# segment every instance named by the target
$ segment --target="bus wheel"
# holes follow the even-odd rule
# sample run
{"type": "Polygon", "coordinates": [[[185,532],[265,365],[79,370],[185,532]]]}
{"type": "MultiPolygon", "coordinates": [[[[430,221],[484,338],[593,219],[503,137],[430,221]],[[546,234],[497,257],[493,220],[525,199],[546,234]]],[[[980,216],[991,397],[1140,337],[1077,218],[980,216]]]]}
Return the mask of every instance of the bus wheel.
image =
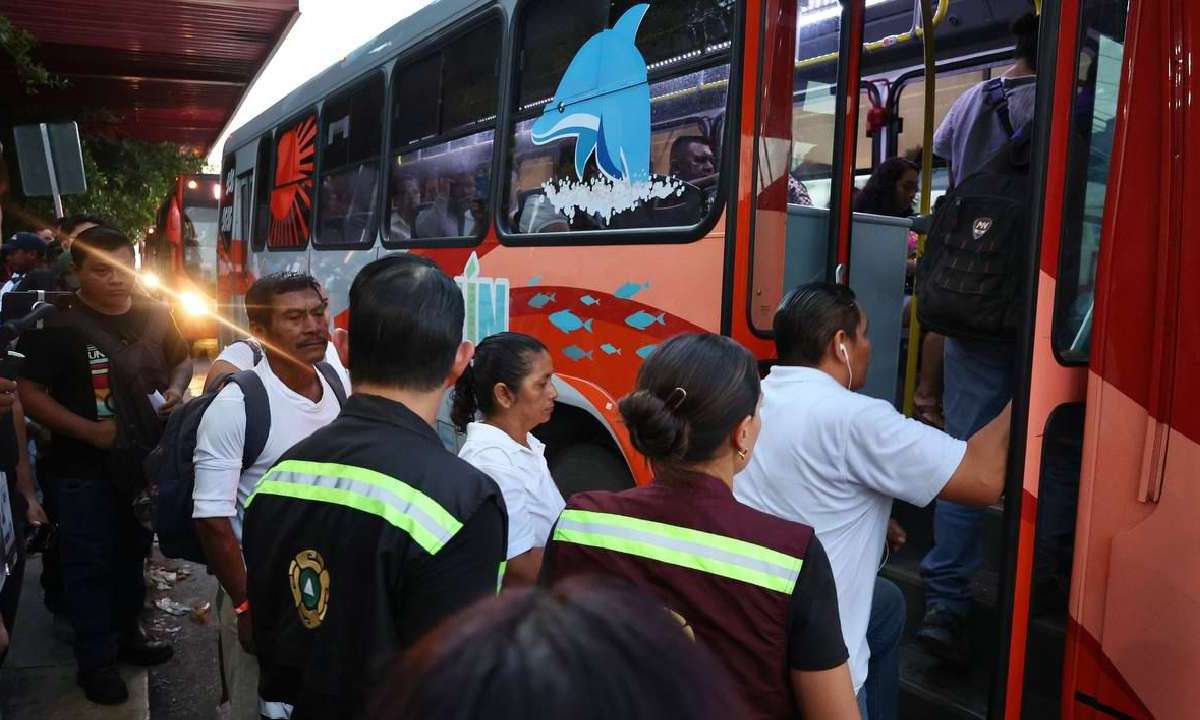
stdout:
{"type": "Polygon", "coordinates": [[[570,446],[555,454],[549,463],[552,476],[565,499],[576,493],[589,490],[603,490],[618,491],[634,487],[633,478],[624,460],[610,449],[595,443],[578,443],[570,446]]]}

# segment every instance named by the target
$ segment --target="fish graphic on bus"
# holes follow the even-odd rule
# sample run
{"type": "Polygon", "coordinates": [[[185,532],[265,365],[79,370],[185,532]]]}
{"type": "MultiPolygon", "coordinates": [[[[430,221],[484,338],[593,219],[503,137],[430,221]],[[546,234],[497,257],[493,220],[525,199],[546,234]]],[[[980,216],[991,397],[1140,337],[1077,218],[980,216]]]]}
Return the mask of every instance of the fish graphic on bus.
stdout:
{"type": "Polygon", "coordinates": [[[642,291],[651,287],[649,282],[642,283],[628,282],[619,287],[613,294],[617,297],[624,299],[631,299],[642,291]]]}
{"type": "Polygon", "coordinates": [[[650,95],[646,63],[635,43],[637,31],[650,5],[643,3],[629,8],[611,28],[600,31],[587,40],[575,55],[562,77],[552,99],[532,126],[531,139],[536,146],[567,138],[575,138],[575,168],[578,179],[583,181],[588,160],[594,156],[599,169],[609,180],[644,184],[650,177],[650,95]]]}
{"type": "Polygon", "coordinates": [[[529,305],[536,309],[540,309],[555,301],[555,293],[539,293],[529,300],[529,305]]]}
{"type": "Polygon", "coordinates": [[[564,333],[568,334],[582,329],[591,334],[593,321],[590,319],[584,320],[575,315],[570,309],[566,309],[553,313],[548,317],[552,325],[564,333]]]}
{"type": "Polygon", "coordinates": [[[593,353],[589,351],[585,351],[581,348],[575,345],[571,345],[563,350],[563,354],[571,360],[577,362],[586,358],[586,359],[591,360],[593,356],[593,353]]]}
{"type": "Polygon", "coordinates": [[[600,304],[600,300],[595,298],[590,295],[585,295],[580,298],[580,301],[586,305],[591,306],[600,304]]]}
{"type": "Polygon", "coordinates": [[[636,351],[636,355],[644,360],[648,358],[654,351],[658,346],[657,344],[650,344],[652,345],[647,345],[640,348],[636,351]]]}
{"type": "Polygon", "coordinates": [[[654,315],[643,310],[639,310],[626,318],[624,323],[638,330],[644,330],[655,324],[666,325],[665,318],[665,313],[661,313],[654,315]]]}
{"type": "Polygon", "coordinates": [[[621,355],[621,349],[615,346],[610,343],[603,343],[600,348],[606,355],[621,355]]]}

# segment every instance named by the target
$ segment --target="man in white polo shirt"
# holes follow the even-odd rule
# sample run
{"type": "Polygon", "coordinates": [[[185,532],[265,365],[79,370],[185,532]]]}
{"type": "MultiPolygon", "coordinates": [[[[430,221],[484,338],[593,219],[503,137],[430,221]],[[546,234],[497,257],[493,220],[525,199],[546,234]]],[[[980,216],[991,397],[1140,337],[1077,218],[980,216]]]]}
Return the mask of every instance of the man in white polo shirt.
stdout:
{"type": "Polygon", "coordinates": [[[871,719],[895,717],[898,662],[895,651],[901,628],[893,627],[886,638],[869,638],[868,625],[876,626],[876,612],[903,618],[903,599],[893,584],[877,576],[894,498],[922,507],[939,497],[970,505],[989,505],[1000,497],[1003,487],[1011,411],[1007,410],[967,441],[957,440],[936,429],[904,417],[887,402],[853,392],[865,384],[871,351],[866,318],[849,287],[828,283],[813,283],[797,288],[784,299],[773,321],[778,363],[763,382],[762,432],[748,467],[734,479],[735,497],[751,507],[814,527],[831,561],[838,593],[840,613],[855,690],[871,719]],[[877,605],[885,598],[891,607],[873,609],[873,596],[877,605]],[[864,691],[869,675],[877,675],[864,691]]]}
{"type": "Polygon", "coordinates": [[[266,359],[252,366],[265,391],[269,407],[269,430],[261,452],[251,465],[243,470],[243,452],[247,434],[247,397],[238,383],[228,383],[207,408],[197,430],[193,511],[198,535],[211,568],[220,584],[215,604],[219,621],[222,681],[228,696],[233,720],[290,717],[290,709],[281,704],[258,702],[258,666],[249,649],[252,617],[246,598],[246,574],[241,545],[245,503],[265,471],[288,449],[337,417],[346,388],[339,374],[325,362],[329,338],[326,299],[317,282],[308,274],[278,273],[258,279],[247,292],[245,302],[252,332],[261,340],[266,359]]]}

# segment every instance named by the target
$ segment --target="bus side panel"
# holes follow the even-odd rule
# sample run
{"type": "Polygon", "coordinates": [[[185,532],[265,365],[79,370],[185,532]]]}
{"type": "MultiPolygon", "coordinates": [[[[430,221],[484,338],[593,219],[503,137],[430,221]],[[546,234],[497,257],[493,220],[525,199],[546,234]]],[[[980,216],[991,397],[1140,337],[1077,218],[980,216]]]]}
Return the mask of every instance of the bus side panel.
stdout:
{"type": "Polygon", "coordinates": [[[1197,53],[1197,9],[1176,0],[1143,0],[1131,4],[1125,71],[1108,193],[1113,208],[1104,216],[1080,499],[1080,516],[1071,607],[1072,618],[1066,687],[1076,717],[1088,717],[1113,709],[1134,717],[1194,718],[1200,698],[1200,558],[1200,526],[1194,517],[1200,498],[1194,472],[1200,459],[1196,380],[1187,376],[1198,366],[1197,277],[1200,259],[1185,230],[1200,219],[1195,203],[1186,203],[1186,191],[1197,191],[1196,179],[1186,172],[1200,162],[1199,125],[1194,99],[1200,91],[1196,70],[1184,61],[1197,53]]]}
{"type": "Polygon", "coordinates": [[[414,249],[436,261],[462,287],[466,306],[465,338],[474,342],[496,332],[510,330],[538,337],[550,350],[558,376],[590,403],[593,414],[601,416],[638,482],[649,481],[648,469],[638,460],[617,413],[617,401],[631,390],[642,362],[659,344],[674,335],[686,332],[720,332],[725,226],[722,220],[704,238],[689,244],[508,247],[489,239],[474,249],[414,249]]]}

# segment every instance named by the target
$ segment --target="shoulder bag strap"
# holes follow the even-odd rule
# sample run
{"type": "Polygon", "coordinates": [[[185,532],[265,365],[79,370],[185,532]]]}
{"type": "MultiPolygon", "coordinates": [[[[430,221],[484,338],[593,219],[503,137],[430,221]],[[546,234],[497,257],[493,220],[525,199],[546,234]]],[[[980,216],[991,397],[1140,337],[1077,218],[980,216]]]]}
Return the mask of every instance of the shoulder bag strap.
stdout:
{"type": "Polygon", "coordinates": [[[243,370],[226,376],[224,383],[236,383],[243,392],[246,417],[245,432],[243,447],[243,470],[253,465],[264,450],[269,435],[271,424],[271,416],[269,400],[265,386],[260,376],[252,370],[243,370]]]}
{"type": "Polygon", "coordinates": [[[345,404],[347,396],[346,390],[337,371],[326,361],[323,360],[315,364],[316,369],[320,372],[333,391],[338,400],[340,407],[345,404]]]}

